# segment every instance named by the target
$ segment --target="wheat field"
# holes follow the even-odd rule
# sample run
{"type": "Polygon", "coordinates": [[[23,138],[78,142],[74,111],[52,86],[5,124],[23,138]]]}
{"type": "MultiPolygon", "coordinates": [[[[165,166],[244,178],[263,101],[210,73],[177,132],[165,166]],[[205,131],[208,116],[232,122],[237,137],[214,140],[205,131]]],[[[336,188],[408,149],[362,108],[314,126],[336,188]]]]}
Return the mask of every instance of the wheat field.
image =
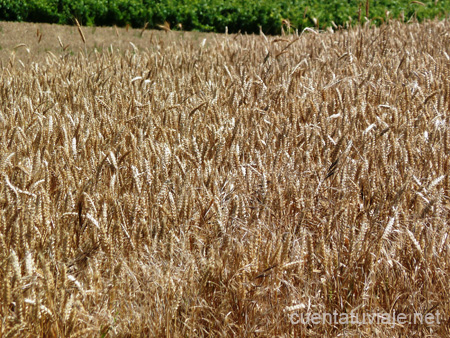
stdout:
{"type": "Polygon", "coordinates": [[[316,32],[312,30],[275,37],[244,35],[212,35],[206,40],[178,39],[173,31],[152,38],[146,48],[130,47],[99,52],[81,48],[75,55],[48,53],[42,62],[22,62],[13,56],[2,64],[0,87],[0,337],[446,337],[450,335],[449,159],[450,145],[450,20],[405,24],[393,21],[377,28],[367,25],[340,31],[316,32]],[[441,323],[419,323],[402,325],[292,323],[290,313],[440,313],[441,323]]]}

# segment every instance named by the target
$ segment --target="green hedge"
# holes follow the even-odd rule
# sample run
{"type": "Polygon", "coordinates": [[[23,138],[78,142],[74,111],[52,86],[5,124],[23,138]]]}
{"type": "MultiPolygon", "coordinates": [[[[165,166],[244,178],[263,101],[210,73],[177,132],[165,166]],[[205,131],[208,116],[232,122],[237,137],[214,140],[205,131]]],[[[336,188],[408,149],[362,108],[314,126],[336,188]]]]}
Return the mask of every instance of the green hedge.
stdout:
{"type": "MultiPolygon", "coordinates": [[[[353,23],[358,22],[358,12],[361,7],[361,19],[366,15],[366,0],[330,0],[326,1],[314,0],[207,0],[0,0],[0,20],[73,24],[76,17],[83,25],[95,25],[100,26],[115,25],[122,26],[129,24],[134,27],[143,27],[147,22],[149,29],[168,21],[173,27],[181,23],[184,30],[194,30],[224,32],[226,26],[230,32],[241,32],[258,33],[260,25],[267,34],[280,34],[282,20],[287,18],[294,28],[301,29],[318,24],[321,29],[333,23],[344,26],[351,19],[353,23]]],[[[370,0],[369,18],[381,23],[386,17],[386,11],[390,12],[390,18],[399,18],[402,12],[406,21],[412,17],[422,20],[426,18],[445,17],[450,11],[450,1],[422,0],[422,4],[408,0],[370,0]]]]}

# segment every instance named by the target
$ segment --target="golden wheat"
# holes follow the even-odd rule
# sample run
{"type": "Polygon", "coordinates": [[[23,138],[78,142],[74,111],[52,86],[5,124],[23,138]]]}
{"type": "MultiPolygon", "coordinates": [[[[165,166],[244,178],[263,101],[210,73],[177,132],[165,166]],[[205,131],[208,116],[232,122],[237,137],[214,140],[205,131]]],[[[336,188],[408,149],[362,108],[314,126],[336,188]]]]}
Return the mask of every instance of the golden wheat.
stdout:
{"type": "Polygon", "coordinates": [[[16,54],[2,64],[0,88],[0,250],[0,336],[92,337],[125,336],[238,336],[333,337],[338,335],[387,337],[421,335],[448,337],[450,256],[448,232],[450,178],[448,172],[450,86],[449,80],[448,20],[406,24],[392,21],[378,28],[365,26],[317,34],[315,30],[279,37],[215,34],[203,40],[183,39],[164,24],[164,34],[151,36],[145,50],[133,43],[123,50],[90,51],[90,36],[77,27],[84,51],[70,57],[60,37],[61,55],[47,53],[45,61],[19,63],[16,54]],[[384,312],[411,313],[411,311],[441,313],[441,325],[404,326],[292,325],[287,314],[296,312],[351,313],[384,312]]]}

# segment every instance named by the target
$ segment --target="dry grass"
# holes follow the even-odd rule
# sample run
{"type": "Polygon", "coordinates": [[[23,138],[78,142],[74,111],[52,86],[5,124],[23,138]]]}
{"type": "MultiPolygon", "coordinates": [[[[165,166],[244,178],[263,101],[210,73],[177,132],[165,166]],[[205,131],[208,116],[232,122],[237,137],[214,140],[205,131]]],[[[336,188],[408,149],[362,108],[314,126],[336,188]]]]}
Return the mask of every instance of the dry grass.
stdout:
{"type": "Polygon", "coordinates": [[[165,43],[184,39],[196,42],[201,41],[205,38],[209,41],[215,34],[196,32],[172,32],[168,35],[163,31],[121,28],[117,27],[81,27],[86,44],[82,41],[77,25],[69,26],[34,23],[4,22],[0,21],[0,67],[6,66],[13,53],[16,62],[27,64],[33,62],[45,62],[47,55],[54,55],[66,57],[74,57],[81,50],[88,53],[113,51],[130,49],[132,44],[142,51],[148,48],[164,37],[165,43]]]}
{"type": "Polygon", "coordinates": [[[49,53],[43,62],[18,63],[13,57],[3,64],[1,75],[0,136],[0,335],[4,337],[107,337],[217,337],[337,337],[449,337],[449,233],[450,69],[449,21],[406,25],[398,23],[371,29],[366,27],[333,33],[292,35],[283,37],[215,36],[205,43],[188,40],[164,39],[173,33],[160,34],[144,52],[130,47],[127,51],[55,56],[49,53]],[[292,325],[288,319],[289,311],[377,313],[441,312],[441,325],[292,325]]]}

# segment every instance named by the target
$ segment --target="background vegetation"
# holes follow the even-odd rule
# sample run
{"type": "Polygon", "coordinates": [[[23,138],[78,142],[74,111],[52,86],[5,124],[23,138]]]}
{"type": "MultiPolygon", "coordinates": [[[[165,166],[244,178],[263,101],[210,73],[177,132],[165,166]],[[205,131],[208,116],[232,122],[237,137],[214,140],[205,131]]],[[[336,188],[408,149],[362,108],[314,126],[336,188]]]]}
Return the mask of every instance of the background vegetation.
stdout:
{"type": "Polygon", "coordinates": [[[225,0],[113,0],[0,0],[0,20],[72,24],[75,18],[84,25],[95,25],[99,26],[114,25],[123,26],[128,24],[134,27],[143,27],[147,22],[150,29],[167,21],[173,26],[180,24],[184,30],[192,30],[224,32],[226,27],[232,32],[240,31],[251,33],[258,33],[261,26],[266,34],[280,34],[282,20],[288,20],[294,27],[302,29],[308,26],[317,26],[321,28],[332,25],[333,20],[336,25],[344,25],[348,22],[357,22],[363,20],[366,15],[375,22],[379,23],[386,19],[388,10],[390,18],[401,18],[408,21],[412,16],[420,19],[445,16],[450,10],[450,1],[429,0],[425,1],[393,0],[366,1],[362,0],[332,0],[328,1],[308,0],[283,0],[275,2],[271,0],[225,0]]]}

